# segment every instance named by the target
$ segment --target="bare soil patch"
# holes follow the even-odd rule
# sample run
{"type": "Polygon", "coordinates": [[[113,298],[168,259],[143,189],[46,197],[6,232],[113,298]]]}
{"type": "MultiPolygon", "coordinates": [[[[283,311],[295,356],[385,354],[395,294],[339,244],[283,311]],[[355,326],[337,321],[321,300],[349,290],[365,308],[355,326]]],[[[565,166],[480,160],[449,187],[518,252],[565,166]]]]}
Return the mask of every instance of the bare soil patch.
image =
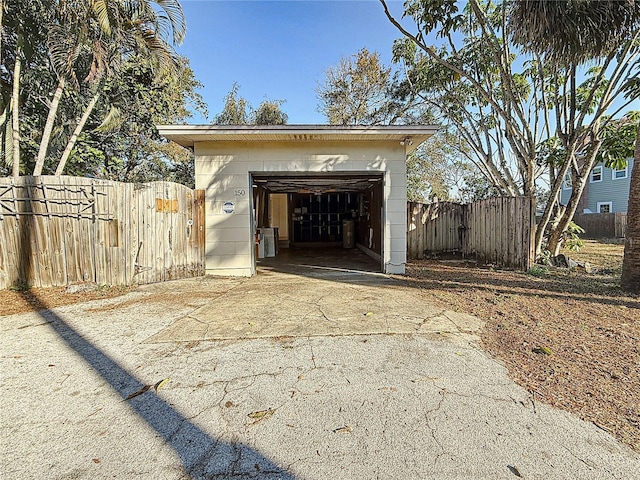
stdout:
{"type": "Polygon", "coordinates": [[[99,286],[89,291],[74,293],[66,293],[66,287],[30,288],[20,288],[0,290],[0,316],[36,311],[84,302],[101,299],[116,297],[127,293],[135,289],[135,287],[124,287],[120,286],[112,287],[107,287],[99,286]]]}
{"type": "Polygon", "coordinates": [[[573,270],[535,267],[528,273],[477,268],[459,263],[431,261],[416,261],[407,266],[407,283],[420,289],[428,301],[436,305],[473,314],[486,321],[482,336],[482,344],[490,353],[504,362],[512,378],[532,393],[533,397],[571,412],[609,432],[640,452],[640,310],[640,297],[624,293],[619,286],[623,249],[621,244],[587,241],[582,253],[564,252],[580,262],[588,261],[598,269],[598,273],[590,274],[573,270]]]}

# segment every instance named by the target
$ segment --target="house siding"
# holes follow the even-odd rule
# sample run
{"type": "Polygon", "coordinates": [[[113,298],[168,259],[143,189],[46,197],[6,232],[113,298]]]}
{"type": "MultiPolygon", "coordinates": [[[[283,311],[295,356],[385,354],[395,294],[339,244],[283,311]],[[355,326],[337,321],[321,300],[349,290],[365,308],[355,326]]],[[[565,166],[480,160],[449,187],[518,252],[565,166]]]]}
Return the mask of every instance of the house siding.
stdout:
{"type": "MultiPolygon", "coordinates": [[[[591,174],[589,177],[583,193],[584,203],[584,208],[588,209],[593,213],[598,213],[597,207],[598,203],[611,202],[611,213],[615,213],[619,212],[626,213],[627,211],[630,186],[630,179],[633,166],[633,159],[627,159],[627,177],[623,179],[613,179],[613,172],[611,168],[603,167],[602,182],[590,182],[591,174]]],[[[566,205],[570,197],[571,192],[571,188],[565,188],[564,184],[561,193],[561,203],[566,205]]],[[[596,168],[602,165],[598,164],[596,168]]]]}

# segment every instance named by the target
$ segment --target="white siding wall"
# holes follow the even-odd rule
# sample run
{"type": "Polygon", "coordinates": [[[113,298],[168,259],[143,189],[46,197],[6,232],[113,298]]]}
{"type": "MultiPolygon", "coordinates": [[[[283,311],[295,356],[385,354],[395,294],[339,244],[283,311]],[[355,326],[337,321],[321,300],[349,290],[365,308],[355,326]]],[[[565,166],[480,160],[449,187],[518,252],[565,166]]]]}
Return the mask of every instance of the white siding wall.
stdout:
{"type": "Polygon", "coordinates": [[[405,149],[397,142],[272,142],[268,143],[248,142],[200,142],[195,145],[196,165],[196,188],[206,190],[206,268],[208,274],[249,276],[254,273],[252,220],[250,211],[252,190],[249,181],[249,172],[385,172],[384,203],[385,208],[383,261],[386,273],[404,273],[406,258],[406,173],[405,149]],[[234,202],[235,210],[233,214],[223,213],[224,202],[234,202]]]}

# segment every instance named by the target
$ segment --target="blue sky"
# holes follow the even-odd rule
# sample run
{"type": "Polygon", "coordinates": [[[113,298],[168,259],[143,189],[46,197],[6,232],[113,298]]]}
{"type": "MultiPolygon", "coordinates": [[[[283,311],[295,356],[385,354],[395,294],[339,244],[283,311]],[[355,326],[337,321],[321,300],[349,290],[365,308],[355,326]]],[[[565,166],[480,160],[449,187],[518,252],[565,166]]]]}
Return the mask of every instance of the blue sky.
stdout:
{"type": "MultiPolygon", "coordinates": [[[[401,35],[387,19],[378,0],[289,0],[285,1],[259,0],[182,0],[188,31],[184,42],[176,51],[189,59],[196,78],[205,86],[200,92],[208,105],[210,119],[222,110],[224,97],[236,81],[240,86],[239,94],[255,108],[265,99],[286,100],[281,109],[288,114],[290,124],[326,124],[324,116],[317,112],[316,86],[324,79],[324,73],[329,67],[337,65],[341,57],[355,54],[363,47],[379,52],[385,65],[390,65],[392,42],[401,35]]],[[[392,0],[389,7],[399,14],[402,10],[402,1],[392,0]]],[[[189,123],[206,123],[205,118],[193,117],[189,123]]]]}

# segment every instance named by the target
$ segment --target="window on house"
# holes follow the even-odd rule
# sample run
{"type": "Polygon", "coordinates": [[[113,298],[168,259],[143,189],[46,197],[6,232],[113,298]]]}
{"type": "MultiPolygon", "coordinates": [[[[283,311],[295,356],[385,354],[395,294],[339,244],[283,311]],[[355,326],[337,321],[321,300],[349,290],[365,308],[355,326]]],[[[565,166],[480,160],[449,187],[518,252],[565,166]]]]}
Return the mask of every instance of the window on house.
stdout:
{"type": "Polygon", "coordinates": [[[612,171],[612,180],[628,178],[627,177],[627,167],[626,167],[622,169],[617,169],[613,168],[612,171]]]}
{"type": "Polygon", "coordinates": [[[601,182],[603,178],[603,167],[601,166],[597,166],[592,170],[590,180],[591,183],[601,182]]]}
{"type": "Polygon", "coordinates": [[[562,185],[564,189],[570,189],[572,188],[571,175],[570,173],[567,173],[564,178],[562,185]]]}
{"type": "Polygon", "coordinates": [[[597,205],[597,212],[600,213],[611,213],[612,211],[612,202],[598,202],[597,205]]]}

